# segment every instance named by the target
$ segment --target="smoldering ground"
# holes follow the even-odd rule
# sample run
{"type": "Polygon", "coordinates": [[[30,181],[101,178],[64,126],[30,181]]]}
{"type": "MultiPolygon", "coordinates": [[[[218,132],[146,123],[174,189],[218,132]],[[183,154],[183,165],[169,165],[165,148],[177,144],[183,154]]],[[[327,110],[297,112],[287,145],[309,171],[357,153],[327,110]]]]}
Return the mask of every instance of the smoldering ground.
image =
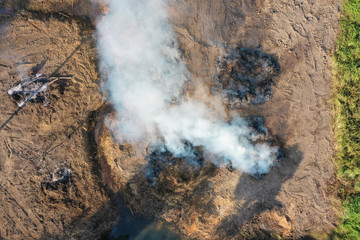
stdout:
{"type": "Polygon", "coordinates": [[[280,72],[280,66],[275,57],[271,55],[263,53],[261,47],[254,49],[249,49],[241,47],[238,47],[233,50],[230,50],[228,54],[222,58],[218,59],[217,66],[219,73],[218,77],[211,88],[211,92],[221,98],[224,104],[231,109],[241,108],[249,104],[262,104],[271,99],[273,95],[272,86],[274,83],[274,79],[280,72]]]}
{"type": "Polygon", "coordinates": [[[189,153],[185,142],[189,142],[195,147],[201,147],[210,160],[217,165],[227,164],[231,162],[233,167],[242,171],[252,174],[260,174],[268,172],[277,157],[278,148],[263,142],[255,142],[261,136],[250,128],[245,120],[239,117],[235,117],[229,122],[219,116],[204,103],[184,96],[186,82],[191,80],[186,64],[182,61],[172,29],[168,22],[166,9],[162,0],[141,0],[137,1],[125,0],[120,1],[112,0],[109,3],[109,12],[97,25],[98,48],[101,59],[101,68],[107,79],[106,89],[110,100],[118,113],[118,127],[116,131],[122,141],[134,142],[145,138],[154,145],[163,144],[170,153],[176,158],[186,157],[189,153]]]}

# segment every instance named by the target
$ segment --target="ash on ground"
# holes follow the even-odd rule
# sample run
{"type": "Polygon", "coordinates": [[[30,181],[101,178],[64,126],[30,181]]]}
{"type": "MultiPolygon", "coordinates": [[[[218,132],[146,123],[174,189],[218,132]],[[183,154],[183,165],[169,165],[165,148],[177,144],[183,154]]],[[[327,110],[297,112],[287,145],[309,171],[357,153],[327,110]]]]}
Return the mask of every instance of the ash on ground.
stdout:
{"type": "Polygon", "coordinates": [[[175,171],[178,175],[179,179],[186,182],[196,177],[200,174],[201,167],[203,166],[204,160],[203,156],[199,148],[195,147],[188,141],[184,141],[184,154],[181,156],[174,156],[168,149],[164,144],[153,146],[148,146],[147,151],[147,157],[148,161],[147,170],[146,174],[149,181],[152,186],[156,186],[155,185],[160,177],[160,175],[168,171],[175,171]]]}
{"type": "MultiPolygon", "coordinates": [[[[273,146],[277,146],[278,150],[275,157],[276,161],[274,162],[274,166],[278,166],[280,163],[284,161],[286,157],[285,152],[283,145],[278,138],[277,138],[270,133],[265,125],[265,121],[264,117],[260,116],[252,116],[247,118],[246,118],[249,127],[252,131],[252,133],[249,137],[249,141],[253,144],[260,144],[265,143],[268,145],[273,146]]],[[[235,169],[232,165],[231,161],[230,160],[226,167],[231,172],[235,170],[235,169]]],[[[250,175],[253,177],[257,179],[261,179],[261,178],[264,174],[255,173],[255,174],[250,175]]]]}
{"type": "Polygon", "coordinates": [[[231,109],[241,108],[249,104],[262,104],[271,99],[273,95],[272,87],[274,83],[274,79],[280,72],[280,67],[276,58],[272,55],[262,53],[261,48],[251,49],[237,47],[234,51],[227,55],[217,61],[217,66],[219,75],[216,81],[211,88],[211,93],[220,97],[224,103],[231,109]]]}
{"type": "Polygon", "coordinates": [[[12,97],[12,98],[17,104],[19,108],[24,107],[27,102],[43,103],[45,107],[51,103],[49,86],[55,82],[59,80],[68,80],[72,77],[51,77],[47,78],[44,74],[38,74],[34,76],[27,79],[20,83],[16,86],[8,90],[8,95],[12,97]]]}
{"type": "MultiPolygon", "coordinates": [[[[195,147],[188,141],[184,141],[185,150],[183,156],[179,156],[175,157],[164,144],[153,146],[148,146],[147,151],[147,158],[148,162],[146,170],[147,177],[151,185],[154,186],[157,184],[164,174],[171,175],[180,180],[186,182],[197,177],[202,169],[204,162],[204,158],[200,148],[199,147],[195,147]]],[[[271,134],[265,125],[265,119],[261,116],[253,116],[245,118],[252,133],[249,136],[249,141],[253,144],[261,144],[265,143],[271,146],[278,147],[278,150],[275,154],[276,161],[274,162],[273,166],[279,166],[279,164],[285,160],[286,156],[284,147],[279,139],[271,134]]],[[[235,171],[231,161],[230,160],[226,166],[230,172],[235,171]]],[[[260,179],[265,174],[256,173],[251,175],[253,178],[260,179]]]]}
{"type": "Polygon", "coordinates": [[[60,187],[62,190],[66,190],[66,185],[70,183],[73,176],[73,173],[71,169],[66,167],[60,167],[62,168],[57,168],[51,173],[50,180],[42,182],[41,185],[42,188],[45,189],[44,188],[48,190],[58,190],[60,187]]]}
{"type": "Polygon", "coordinates": [[[48,91],[48,87],[51,79],[46,78],[44,74],[37,74],[37,75],[26,80],[14,87],[8,90],[8,95],[12,96],[13,100],[16,102],[19,107],[23,107],[28,101],[39,102],[43,103],[46,107],[49,103],[50,105],[50,100],[48,91]]]}

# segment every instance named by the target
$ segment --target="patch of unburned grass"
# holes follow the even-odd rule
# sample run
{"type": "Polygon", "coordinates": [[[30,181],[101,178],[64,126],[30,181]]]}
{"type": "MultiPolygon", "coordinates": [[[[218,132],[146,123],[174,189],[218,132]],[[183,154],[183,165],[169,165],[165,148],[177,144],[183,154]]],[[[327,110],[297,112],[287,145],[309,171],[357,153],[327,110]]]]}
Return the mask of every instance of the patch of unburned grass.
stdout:
{"type": "Polygon", "coordinates": [[[360,0],[349,0],[344,2],[343,16],[340,22],[342,32],[338,39],[337,50],[335,55],[334,68],[336,76],[333,101],[334,101],[336,115],[335,118],[335,130],[337,150],[336,161],[339,168],[339,178],[341,179],[343,186],[341,193],[344,213],[341,225],[336,229],[336,237],[339,239],[360,239],[360,140],[360,0]]]}

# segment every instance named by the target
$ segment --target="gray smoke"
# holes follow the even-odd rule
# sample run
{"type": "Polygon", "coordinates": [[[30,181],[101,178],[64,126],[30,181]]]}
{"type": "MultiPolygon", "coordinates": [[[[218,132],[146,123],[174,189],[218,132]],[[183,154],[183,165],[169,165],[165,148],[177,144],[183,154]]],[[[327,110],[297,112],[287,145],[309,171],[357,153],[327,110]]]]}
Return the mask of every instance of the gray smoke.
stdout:
{"type": "Polygon", "coordinates": [[[277,148],[264,144],[252,144],[259,136],[251,130],[243,119],[236,117],[229,123],[220,118],[202,102],[183,97],[185,89],[184,85],[189,79],[189,74],[185,64],[181,60],[174,34],[168,22],[166,8],[162,0],[109,0],[109,13],[98,24],[97,28],[99,52],[101,57],[101,67],[107,78],[107,89],[110,100],[117,110],[121,136],[123,140],[133,142],[145,138],[152,142],[164,142],[168,150],[172,152],[175,157],[185,157],[187,153],[184,144],[184,140],[188,140],[195,146],[201,146],[215,164],[226,164],[231,162],[233,167],[251,174],[260,174],[268,172],[276,157],[277,148]]]}

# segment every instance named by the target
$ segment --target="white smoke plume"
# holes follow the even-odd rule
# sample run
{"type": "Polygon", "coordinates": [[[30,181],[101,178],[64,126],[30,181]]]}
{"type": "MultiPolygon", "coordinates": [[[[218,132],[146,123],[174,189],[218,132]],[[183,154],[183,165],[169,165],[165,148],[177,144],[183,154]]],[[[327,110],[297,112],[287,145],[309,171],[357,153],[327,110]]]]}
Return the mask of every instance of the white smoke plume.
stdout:
{"type": "Polygon", "coordinates": [[[215,164],[226,164],[231,162],[233,167],[251,174],[260,174],[268,172],[276,157],[277,148],[264,144],[252,144],[250,140],[256,138],[256,134],[252,133],[246,122],[240,118],[235,118],[229,123],[217,117],[204,103],[183,97],[184,85],[189,79],[189,74],[185,64],[180,60],[180,56],[171,26],[168,22],[166,8],[162,0],[109,0],[109,13],[97,24],[98,45],[102,69],[106,73],[107,81],[107,89],[111,102],[118,112],[118,119],[123,139],[131,142],[145,138],[154,141],[162,141],[175,156],[184,157],[187,153],[184,144],[184,140],[188,140],[195,146],[201,146],[215,164]]]}

